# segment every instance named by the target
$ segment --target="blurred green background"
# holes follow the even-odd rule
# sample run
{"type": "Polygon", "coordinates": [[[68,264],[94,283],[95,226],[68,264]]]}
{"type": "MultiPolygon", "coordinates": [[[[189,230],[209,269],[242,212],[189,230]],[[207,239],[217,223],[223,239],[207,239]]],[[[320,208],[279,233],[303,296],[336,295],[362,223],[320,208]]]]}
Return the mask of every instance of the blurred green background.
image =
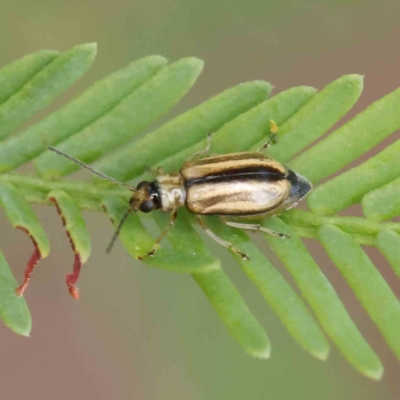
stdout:
{"type": "MultiPolygon", "coordinates": [[[[85,266],[80,283],[81,301],[76,303],[71,300],[64,286],[64,276],[73,264],[73,254],[60,221],[53,208],[35,207],[51,240],[52,250],[49,258],[40,263],[26,296],[34,319],[31,339],[20,338],[1,326],[0,394],[5,399],[39,398],[44,399],[147,399],[152,400],[199,399],[271,399],[275,400],[298,399],[400,399],[399,365],[337,272],[316,244],[310,243],[317,260],[330,278],[356,321],[387,367],[381,383],[370,381],[353,371],[334,347],[326,364],[314,360],[294,342],[226,252],[216,246],[212,247],[222,259],[225,267],[266,329],[273,343],[271,360],[265,361],[252,359],[231,339],[200,291],[190,277],[147,268],[131,259],[120,245],[106,258],[104,251],[112,233],[109,223],[103,215],[86,213],[87,224],[93,238],[93,255],[85,266]]],[[[399,67],[400,3],[396,1],[333,0],[329,1],[191,0],[120,0],[108,1],[68,0],[2,0],[0,12],[0,65],[5,64],[28,53],[43,49],[65,50],[79,43],[97,41],[98,56],[92,68],[78,83],[40,116],[60,106],[101,77],[137,58],[152,54],[161,54],[172,60],[191,55],[205,59],[205,70],[195,87],[167,117],[176,115],[224,89],[246,80],[265,79],[275,85],[275,93],[296,85],[309,85],[321,88],[344,73],[360,73],[366,76],[364,94],[350,115],[399,86],[399,67]]],[[[11,229],[1,213],[0,246],[19,281],[31,250],[31,242],[21,233],[11,229]]],[[[390,276],[388,267],[378,255],[371,254],[385,276],[390,276]]],[[[400,282],[389,282],[396,293],[400,292],[400,282]]]]}

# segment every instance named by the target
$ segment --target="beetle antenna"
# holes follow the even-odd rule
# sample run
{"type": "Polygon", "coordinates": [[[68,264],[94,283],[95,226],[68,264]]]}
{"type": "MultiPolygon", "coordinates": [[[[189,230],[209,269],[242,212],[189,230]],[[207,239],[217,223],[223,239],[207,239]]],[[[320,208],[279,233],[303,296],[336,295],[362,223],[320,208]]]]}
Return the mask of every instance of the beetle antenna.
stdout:
{"type": "Polygon", "coordinates": [[[128,184],[119,181],[105,174],[94,169],[90,166],[79,160],[55,148],[50,146],[48,149],[62,156],[75,163],[88,170],[94,174],[100,177],[113,183],[127,188],[132,191],[136,191],[136,189],[128,184]]]}
{"type": "Polygon", "coordinates": [[[116,240],[118,237],[121,230],[122,226],[128,217],[129,215],[133,210],[134,209],[129,208],[124,215],[121,220],[110,242],[106,250],[106,252],[108,255],[111,251],[114,245],[116,240]]]}

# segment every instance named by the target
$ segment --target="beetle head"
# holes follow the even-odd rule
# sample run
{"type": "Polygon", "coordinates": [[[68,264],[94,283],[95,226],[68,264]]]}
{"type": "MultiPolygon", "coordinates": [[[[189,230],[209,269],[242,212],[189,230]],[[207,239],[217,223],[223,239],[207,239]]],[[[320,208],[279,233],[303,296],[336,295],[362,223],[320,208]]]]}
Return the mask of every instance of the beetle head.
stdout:
{"type": "Polygon", "coordinates": [[[143,181],[138,184],[136,189],[133,193],[129,202],[131,206],[131,211],[141,211],[147,213],[160,208],[157,184],[158,183],[154,182],[143,181]]]}

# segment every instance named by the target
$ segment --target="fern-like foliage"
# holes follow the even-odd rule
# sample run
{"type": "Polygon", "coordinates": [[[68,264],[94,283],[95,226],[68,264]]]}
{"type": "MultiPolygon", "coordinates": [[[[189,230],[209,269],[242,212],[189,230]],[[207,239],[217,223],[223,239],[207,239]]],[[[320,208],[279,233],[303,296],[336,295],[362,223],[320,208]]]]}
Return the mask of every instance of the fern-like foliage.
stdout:
{"type": "MultiPolygon", "coordinates": [[[[75,286],[81,264],[87,260],[90,252],[90,241],[81,212],[82,208],[103,212],[116,224],[126,210],[129,192],[94,177],[93,182],[73,182],[63,178],[79,167],[45,149],[51,145],[94,166],[98,170],[124,182],[148,175],[144,167],[162,167],[166,171],[176,171],[187,158],[204,147],[207,134],[214,131],[211,153],[224,153],[257,149],[265,140],[271,118],[280,126],[279,141],[269,151],[269,155],[311,180],[315,186],[308,198],[309,212],[295,209],[261,223],[266,227],[290,234],[289,240],[265,236],[268,244],[288,270],[302,294],[302,299],[243,231],[224,226],[214,217],[207,218],[207,225],[251,257],[245,261],[233,255],[297,342],[309,353],[324,361],[330,352],[326,334],[356,369],[370,378],[379,379],[384,371],[380,360],[358,330],[332,286],[303,244],[301,238],[312,238],[319,241],[349,284],[395,354],[400,359],[400,303],[360,245],[377,246],[400,277],[400,223],[386,222],[400,214],[400,164],[397,154],[400,149],[400,141],[396,141],[367,162],[321,184],[327,178],[364,154],[400,127],[400,90],[394,91],[315,144],[356,102],[362,92],[363,80],[359,75],[344,75],[319,92],[309,87],[295,87],[269,98],[271,87],[269,83],[260,81],[247,82],[231,88],[177,117],[137,141],[133,139],[177,103],[196,81],[203,64],[197,58],[186,58],[170,64],[161,56],[143,58],[108,76],[68,104],[22,132],[8,136],[71,85],[88,69],[95,56],[96,46],[89,44],[75,47],[64,53],[40,51],[0,69],[0,202],[12,225],[25,231],[33,240],[34,252],[28,263],[26,283],[35,264],[49,253],[49,242],[29,203],[43,203],[56,206],[62,218],[75,253],[74,271],[67,278],[68,288],[74,297],[78,296],[75,286]],[[366,218],[338,215],[340,211],[361,202],[366,218]],[[38,174],[28,175],[12,171],[32,160],[38,174]]],[[[174,227],[167,235],[173,249],[161,248],[153,258],[145,258],[144,263],[151,266],[191,274],[233,336],[247,353],[255,357],[269,358],[270,340],[215,257],[207,250],[193,224],[193,216],[183,209],[174,227]]],[[[29,312],[24,299],[15,294],[16,282],[4,258],[0,253],[0,316],[9,328],[20,334],[29,335],[31,323],[29,312]]],[[[136,258],[150,250],[155,240],[141,222],[142,214],[129,217],[119,236],[130,254],[136,258]]],[[[161,228],[165,227],[168,217],[159,211],[152,216],[161,228]]]]}

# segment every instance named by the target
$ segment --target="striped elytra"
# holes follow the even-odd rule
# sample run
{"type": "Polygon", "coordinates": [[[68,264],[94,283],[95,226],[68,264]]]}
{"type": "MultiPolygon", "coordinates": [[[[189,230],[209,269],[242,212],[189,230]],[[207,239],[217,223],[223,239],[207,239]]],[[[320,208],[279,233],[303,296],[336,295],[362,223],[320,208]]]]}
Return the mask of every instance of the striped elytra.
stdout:
{"type": "Polygon", "coordinates": [[[260,153],[233,153],[227,155],[210,157],[197,161],[184,163],[180,171],[186,190],[186,206],[188,210],[196,214],[245,216],[263,214],[271,211],[288,199],[293,185],[289,179],[289,170],[276,161],[260,153]]]}

